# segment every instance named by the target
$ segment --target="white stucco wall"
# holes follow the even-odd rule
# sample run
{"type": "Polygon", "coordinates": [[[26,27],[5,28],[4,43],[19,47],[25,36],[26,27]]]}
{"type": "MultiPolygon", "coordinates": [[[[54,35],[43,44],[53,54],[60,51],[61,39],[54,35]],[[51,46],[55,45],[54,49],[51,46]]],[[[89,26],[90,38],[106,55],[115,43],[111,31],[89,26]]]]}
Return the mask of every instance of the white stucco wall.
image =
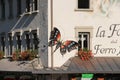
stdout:
{"type": "MultiPolygon", "coordinates": [[[[111,57],[113,56],[118,57],[120,56],[119,51],[120,53],[120,39],[119,41],[120,35],[120,25],[118,25],[115,27],[116,26],[111,24],[120,24],[120,12],[119,7],[120,9],[120,4],[119,0],[116,2],[109,8],[108,14],[106,17],[106,14],[102,13],[99,9],[100,0],[98,0],[92,3],[93,9],[93,11],[75,11],[77,4],[77,0],[53,0],[53,27],[57,27],[60,31],[62,36],[61,39],[61,40],[65,41],[66,40],[73,40],[77,41],[77,39],[75,37],[75,28],[76,26],[83,27],[83,26],[85,27],[89,26],[93,28],[92,47],[91,46],[92,51],[95,55],[95,57],[102,56],[106,56],[111,57]],[[104,35],[99,36],[101,31],[104,32],[104,35]],[[100,45],[99,48],[95,45],[100,45]],[[113,34],[113,36],[112,37],[108,37],[113,34]],[[97,32],[98,30],[99,28],[99,32],[97,32]],[[98,51],[96,50],[97,48],[98,50],[98,51]],[[104,51],[107,50],[107,52],[104,51]],[[110,51],[110,52],[108,51],[109,49],[110,51]],[[111,31],[110,29],[111,26],[111,31]]],[[[60,53],[60,50],[58,49],[54,54],[54,66],[57,67],[62,65],[67,60],[71,57],[74,56],[77,51],[78,50],[71,51],[70,53],[66,53],[63,57],[60,53]]],[[[51,0],[49,0],[48,6],[49,6],[48,10],[49,14],[49,23],[48,21],[49,27],[49,32],[48,36],[50,36],[51,24],[51,11],[50,13],[51,7],[50,9],[51,0]]],[[[51,48],[49,48],[49,67],[51,64],[51,56],[50,58],[51,52],[51,48]]]]}

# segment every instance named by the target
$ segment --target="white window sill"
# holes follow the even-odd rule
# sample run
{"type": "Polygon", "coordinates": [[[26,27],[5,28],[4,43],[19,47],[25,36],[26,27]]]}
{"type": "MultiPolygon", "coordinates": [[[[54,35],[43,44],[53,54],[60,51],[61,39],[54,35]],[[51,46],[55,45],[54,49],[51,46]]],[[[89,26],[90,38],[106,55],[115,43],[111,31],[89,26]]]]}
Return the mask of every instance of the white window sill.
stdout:
{"type": "Polygon", "coordinates": [[[88,12],[93,12],[93,9],[75,9],[75,11],[79,11],[88,12]]]}
{"type": "Polygon", "coordinates": [[[20,15],[20,16],[33,14],[36,13],[40,12],[38,11],[40,10],[36,10],[34,11],[26,12],[20,15]]]}

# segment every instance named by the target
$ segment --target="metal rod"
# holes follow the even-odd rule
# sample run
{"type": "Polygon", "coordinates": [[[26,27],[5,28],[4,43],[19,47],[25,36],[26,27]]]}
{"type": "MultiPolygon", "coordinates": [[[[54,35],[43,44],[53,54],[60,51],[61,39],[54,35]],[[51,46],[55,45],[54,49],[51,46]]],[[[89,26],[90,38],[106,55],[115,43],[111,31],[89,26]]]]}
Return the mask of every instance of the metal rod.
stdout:
{"type": "MultiPolygon", "coordinates": [[[[51,0],[51,32],[53,28],[53,0],[51,0]]],[[[53,63],[54,60],[53,49],[53,48],[52,46],[51,49],[51,68],[53,68],[54,61],[53,63]]]]}

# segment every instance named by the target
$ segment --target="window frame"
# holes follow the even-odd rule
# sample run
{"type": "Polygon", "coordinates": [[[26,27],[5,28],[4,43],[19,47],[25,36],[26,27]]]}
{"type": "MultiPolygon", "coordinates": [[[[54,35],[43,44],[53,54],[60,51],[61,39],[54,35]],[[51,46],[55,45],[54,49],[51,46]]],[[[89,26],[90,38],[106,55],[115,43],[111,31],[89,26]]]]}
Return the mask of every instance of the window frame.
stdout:
{"type": "Polygon", "coordinates": [[[9,56],[11,56],[13,51],[12,46],[13,48],[13,38],[11,33],[8,33],[8,37],[9,47],[9,56]]]}
{"type": "Polygon", "coordinates": [[[39,11],[39,0],[26,0],[26,10],[25,14],[27,14],[38,13],[39,11]],[[31,1],[30,2],[28,5],[27,1],[31,1]],[[36,2],[38,3],[35,3],[36,2]]]}
{"type": "Polygon", "coordinates": [[[22,50],[21,45],[22,47],[22,41],[20,33],[18,32],[16,35],[16,44],[17,42],[16,46],[17,45],[16,49],[21,51],[22,50]]]}
{"type": "Polygon", "coordinates": [[[78,8],[78,0],[76,0],[76,6],[75,11],[82,11],[93,12],[93,0],[89,0],[89,8],[78,8]]]}
{"type": "Polygon", "coordinates": [[[26,47],[27,51],[28,50],[31,48],[30,39],[31,41],[30,35],[31,34],[27,33],[25,35],[26,47]]]}
{"type": "Polygon", "coordinates": [[[79,38],[78,36],[80,31],[81,32],[89,32],[90,33],[89,40],[89,49],[92,50],[92,44],[93,32],[93,27],[91,26],[76,26],[75,29],[75,37],[78,42],[79,38]]]}
{"type": "Polygon", "coordinates": [[[79,41],[81,41],[81,48],[84,49],[90,50],[90,32],[78,32],[78,38],[79,38],[78,43],[79,43],[79,41]],[[87,39],[88,37],[87,42],[87,47],[85,49],[84,42],[86,39],[84,40],[80,40],[80,39],[79,35],[80,36],[81,34],[81,38],[85,38],[84,35],[87,35],[87,39]]]}

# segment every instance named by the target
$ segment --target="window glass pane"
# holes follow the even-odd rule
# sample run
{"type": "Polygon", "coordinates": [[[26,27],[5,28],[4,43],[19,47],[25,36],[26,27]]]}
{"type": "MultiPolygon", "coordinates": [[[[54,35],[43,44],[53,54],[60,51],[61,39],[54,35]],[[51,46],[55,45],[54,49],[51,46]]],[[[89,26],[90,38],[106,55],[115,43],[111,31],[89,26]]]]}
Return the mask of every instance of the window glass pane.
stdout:
{"type": "Polygon", "coordinates": [[[89,7],[89,0],[78,0],[78,8],[79,8],[83,9],[81,8],[85,9],[84,8],[88,9],[89,7]]]}
{"type": "Polygon", "coordinates": [[[38,49],[38,43],[39,45],[38,40],[37,33],[33,33],[34,39],[34,45],[35,49],[38,49]]]}
{"type": "Polygon", "coordinates": [[[13,0],[8,0],[9,4],[9,19],[13,18],[13,0]]]}
{"type": "Polygon", "coordinates": [[[34,1],[34,7],[35,9],[33,10],[38,10],[38,7],[37,2],[39,1],[35,0],[34,1]]]}
{"type": "Polygon", "coordinates": [[[17,15],[19,16],[21,13],[21,0],[17,0],[17,15]]]}
{"type": "Polygon", "coordinates": [[[17,35],[17,44],[18,48],[17,46],[18,50],[22,51],[21,50],[21,42],[20,35],[17,35]]]}
{"type": "Polygon", "coordinates": [[[83,44],[85,49],[88,49],[88,35],[84,35],[85,41],[84,39],[84,44],[83,44]]]}
{"type": "Polygon", "coordinates": [[[30,41],[29,34],[26,34],[26,41],[27,49],[30,49],[30,41]]]}
{"type": "Polygon", "coordinates": [[[79,35],[79,39],[78,44],[79,44],[78,49],[79,51],[82,47],[80,46],[82,45],[81,36],[82,35],[79,35]]]}
{"type": "Polygon", "coordinates": [[[79,51],[82,47],[80,46],[82,45],[82,41],[80,40],[79,39],[78,44],[79,44],[78,49],[79,51]]]}
{"type": "Polygon", "coordinates": [[[12,36],[10,34],[9,37],[8,36],[9,40],[10,51],[10,55],[12,55],[12,42],[13,44],[12,40],[12,36]]]}
{"type": "Polygon", "coordinates": [[[5,49],[5,37],[1,37],[1,44],[2,46],[1,45],[3,52],[5,49]]]}
{"type": "Polygon", "coordinates": [[[79,43],[78,49],[82,49],[80,48],[85,49],[83,48],[88,49],[89,49],[89,43],[90,45],[89,39],[90,33],[88,32],[79,32],[78,38],[79,38],[78,44],[79,43]]]}
{"type": "Polygon", "coordinates": [[[4,19],[5,17],[5,0],[0,0],[0,4],[1,12],[0,10],[1,14],[1,19],[4,19]]]}
{"type": "Polygon", "coordinates": [[[26,12],[30,12],[30,0],[26,0],[26,12]]]}

